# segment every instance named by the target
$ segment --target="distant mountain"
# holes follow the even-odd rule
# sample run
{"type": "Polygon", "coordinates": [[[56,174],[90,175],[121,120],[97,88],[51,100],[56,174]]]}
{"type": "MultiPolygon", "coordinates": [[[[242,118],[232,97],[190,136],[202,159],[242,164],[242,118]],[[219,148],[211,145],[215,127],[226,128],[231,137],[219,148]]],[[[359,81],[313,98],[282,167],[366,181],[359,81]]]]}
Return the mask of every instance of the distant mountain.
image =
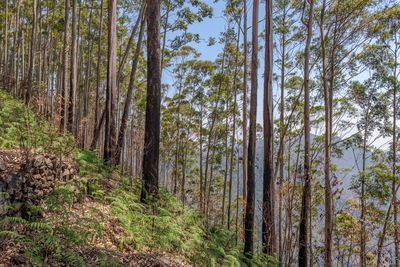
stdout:
{"type": "MultiPolygon", "coordinates": [[[[338,170],[333,172],[333,173],[337,178],[342,183],[338,185],[340,189],[343,189],[340,199],[335,202],[335,205],[339,210],[344,207],[345,202],[351,198],[354,194],[350,189],[352,180],[354,175],[357,174],[362,165],[362,150],[357,148],[347,148],[349,149],[344,149],[342,155],[339,157],[332,155],[332,164],[336,165],[338,170]]],[[[263,164],[264,152],[263,148],[264,144],[263,140],[256,141],[256,162],[255,166],[256,182],[256,219],[258,223],[258,229],[261,229],[262,194],[263,182],[263,164]]],[[[239,194],[242,195],[243,188],[242,187],[242,167],[241,163],[239,169],[240,185],[239,194]]],[[[371,164],[369,158],[370,153],[367,153],[367,165],[371,164]]],[[[294,160],[297,154],[293,153],[292,162],[291,164],[295,164],[294,160]]],[[[316,136],[311,135],[311,142],[314,142],[316,136]]],[[[323,151],[319,156],[323,161],[324,157],[323,151]]],[[[239,147],[239,155],[242,155],[242,149],[239,147]]],[[[299,165],[303,163],[303,159],[300,159],[299,165]]],[[[322,183],[324,183],[322,175],[320,178],[322,183]]],[[[341,140],[336,138],[335,142],[341,140]]],[[[275,165],[276,158],[274,158],[274,163],[275,165]]],[[[276,149],[275,153],[277,153],[278,147],[276,149]]],[[[259,236],[261,237],[261,232],[259,232],[259,236]]],[[[322,164],[321,168],[323,168],[322,164]]],[[[300,173],[301,177],[302,173],[300,173]]]]}

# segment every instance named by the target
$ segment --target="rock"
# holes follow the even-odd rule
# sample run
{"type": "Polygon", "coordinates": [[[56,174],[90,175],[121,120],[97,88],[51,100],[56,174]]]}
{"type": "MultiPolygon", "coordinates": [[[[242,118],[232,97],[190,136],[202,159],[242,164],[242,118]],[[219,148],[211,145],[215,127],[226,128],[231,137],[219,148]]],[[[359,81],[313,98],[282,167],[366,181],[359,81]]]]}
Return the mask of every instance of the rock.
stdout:
{"type": "Polygon", "coordinates": [[[0,160],[0,171],[6,171],[7,169],[7,165],[5,161],[1,159],[0,160]]]}
{"type": "Polygon", "coordinates": [[[37,168],[38,167],[40,167],[44,165],[45,163],[45,157],[43,156],[37,156],[35,159],[33,166],[37,168]]]}
{"type": "Polygon", "coordinates": [[[45,158],[45,162],[48,167],[53,167],[52,161],[48,158],[45,158]]]}

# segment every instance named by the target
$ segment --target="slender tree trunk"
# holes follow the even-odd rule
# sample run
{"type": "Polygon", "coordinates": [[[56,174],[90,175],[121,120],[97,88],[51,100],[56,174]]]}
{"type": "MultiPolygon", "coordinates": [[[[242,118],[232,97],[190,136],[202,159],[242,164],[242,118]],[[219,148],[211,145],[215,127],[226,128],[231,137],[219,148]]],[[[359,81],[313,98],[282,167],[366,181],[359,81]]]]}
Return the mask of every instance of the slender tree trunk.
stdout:
{"type": "Polygon", "coordinates": [[[111,166],[115,166],[115,160],[113,156],[115,152],[116,136],[116,124],[115,120],[116,104],[116,58],[117,44],[116,21],[117,20],[116,13],[117,6],[116,4],[117,0],[108,0],[108,55],[107,78],[106,110],[105,123],[104,153],[104,162],[108,162],[111,166]]]}
{"type": "MultiPolygon", "coordinates": [[[[398,233],[399,229],[398,220],[398,207],[396,187],[396,164],[397,156],[396,158],[397,146],[397,131],[396,127],[397,115],[397,65],[398,59],[397,61],[398,49],[398,42],[395,43],[395,58],[394,63],[395,61],[394,74],[395,80],[393,90],[393,134],[392,132],[393,138],[392,150],[393,156],[392,172],[393,178],[392,188],[393,204],[393,220],[394,228],[395,262],[395,267],[399,267],[400,256],[399,253],[399,242],[400,242],[398,233]]],[[[397,35],[395,32],[395,40],[397,41],[397,35]]]]}
{"type": "Polygon", "coordinates": [[[36,47],[36,43],[37,19],[37,0],[33,0],[33,11],[32,16],[33,14],[32,31],[31,38],[30,59],[29,63],[28,80],[28,86],[25,97],[25,105],[29,105],[30,104],[33,85],[33,77],[35,58],[36,47]]]}
{"type": "Polygon", "coordinates": [[[264,121],[264,161],[263,194],[263,198],[262,239],[264,252],[273,256],[276,252],[275,222],[274,217],[274,182],[273,159],[273,129],[274,125],[273,118],[273,94],[272,90],[273,60],[273,43],[272,20],[272,0],[266,0],[266,24],[265,53],[264,93],[263,119],[264,121]]]}
{"type": "Polygon", "coordinates": [[[225,161],[224,180],[223,194],[222,205],[222,210],[221,214],[222,214],[221,218],[222,218],[221,224],[222,226],[224,225],[225,213],[226,190],[228,173],[228,162],[229,158],[228,145],[228,135],[229,129],[228,125],[229,113],[229,101],[230,97],[229,93],[227,93],[226,110],[225,133],[225,161]]]}
{"type": "Polygon", "coordinates": [[[18,82],[18,76],[17,71],[18,73],[18,66],[17,68],[18,62],[18,51],[19,43],[18,39],[19,35],[19,30],[20,10],[20,6],[21,0],[17,0],[17,8],[15,20],[14,37],[13,43],[12,64],[12,71],[10,77],[12,74],[15,79],[14,83],[13,84],[12,92],[14,96],[17,96],[17,91],[18,85],[17,80],[18,82]]]}
{"type": "MultiPolygon", "coordinates": [[[[211,145],[211,141],[216,120],[217,116],[217,111],[219,104],[221,95],[222,83],[222,79],[221,79],[218,86],[217,97],[216,102],[215,100],[214,110],[212,113],[212,117],[209,131],[208,136],[208,141],[205,166],[204,185],[203,190],[204,188],[204,197],[206,196],[207,190],[207,184],[208,172],[209,160],[211,145]]],[[[227,41],[225,41],[223,56],[222,60],[221,73],[224,74],[225,70],[225,59],[226,55],[227,41]]],[[[203,211],[206,209],[205,205],[203,205],[203,211]]]]}
{"type": "Polygon", "coordinates": [[[147,16],[147,50],[148,54],[147,69],[147,99],[145,125],[145,135],[143,159],[143,185],[141,195],[142,202],[146,200],[147,194],[149,194],[156,198],[158,197],[158,177],[159,153],[160,131],[160,113],[161,91],[161,68],[160,45],[160,0],[156,0],[147,2],[146,18],[147,16]]]}
{"type": "Polygon", "coordinates": [[[203,210],[203,202],[204,204],[203,197],[203,103],[200,103],[200,117],[199,134],[199,138],[200,154],[199,158],[200,164],[199,162],[200,174],[200,194],[199,198],[200,206],[200,210],[203,210]]]}
{"type": "MultiPolygon", "coordinates": [[[[3,74],[7,74],[9,72],[8,67],[8,0],[5,0],[5,18],[4,37],[4,51],[3,70],[3,74]]],[[[34,13],[36,13],[35,10],[34,13]]],[[[36,15],[37,14],[33,15],[36,16],[36,15]]],[[[36,8],[35,6],[34,9],[36,8]]],[[[36,19],[35,17],[34,19],[36,19]]]]}
{"type": "Polygon", "coordinates": [[[74,121],[74,106],[76,90],[77,76],[77,19],[77,0],[73,0],[72,19],[72,35],[71,54],[71,58],[70,81],[69,99],[68,104],[68,113],[67,128],[69,132],[74,133],[73,125],[74,121]]]}
{"type": "Polygon", "coordinates": [[[125,134],[127,126],[129,111],[131,105],[132,93],[134,88],[136,72],[139,60],[141,46],[144,30],[145,21],[143,19],[140,26],[140,30],[138,39],[135,52],[133,59],[130,79],[128,87],[128,90],[126,98],[120,127],[118,136],[118,140],[116,150],[115,156],[116,160],[116,166],[120,163],[122,144],[125,134]]]}
{"type": "Polygon", "coordinates": [[[369,113],[368,115],[369,107],[365,118],[365,125],[363,141],[363,150],[362,161],[361,194],[361,214],[360,219],[361,223],[360,236],[360,266],[362,267],[366,267],[366,232],[365,209],[366,204],[365,191],[365,180],[366,162],[367,140],[367,133],[369,125],[369,113]]]}
{"type": "Polygon", "coordinates": [[[68,84],[67,80],[68,66],[68,44],[69,24],[70,2],[70,0],[65,0],[65,7],[64,28],[64,40],[62,56],[62,64],[63,68],[62,75],[61,101],[60,114],[60,131],[63,132],[65,127],[65,122],[66,100],[66,92],[68,84]]]}
{"type": "Polygon", "coordinates": [[[143,1],[137,20],[133,28],[124,53],[118,68],[117,77],[117,86],[119,87],[120,78],[127,58],[130,52],[132,44],[138,28],[142,23],[143,14],[145,7],[145,2],[147,1],[143,1]]]}
{"type": "Polygon", "coordinates": [[[244,228],[245,234],[244,254],[251,258],[253,253],[253,241],[255,206],[255,171],[256,127],[257,103],[257,78],[258,60],[258,24],[259,2],[258,0],[253,0],[252,34],[252,46],[251,81],[250,115],[249,137],[248,150],[248,167],[247,192],[246,211],[244,228]]]}
{"type": "MultiPolygon", "coordinates": [[[[92,18],[92,8],[90,8],[90,10],[88,26],[89,30],[87,38],[88,46],[88,57],[85,78],[85,88],[84,97],[83,116],[82,133],[81,144],[80,144],[82,149],[86,149],[87,145],[88,135],[88,127],[90,124],[88,123],[90,95],[90,90],[91,78],[90,80],[91,73],[92,53],[93,41],[91,40],[92,34],[91,36],[92,18]]],[[[96,124],[96,122],[94,122],[94,127],[96,124]]]]}
{"type": "MultiPolygon", "coordinates": [[[[280,146],[282,146],[281,152],[278,156],[279,166],[279,198],[278,221],[282,222],[283,218],[282,213],[284,182],[284,135],[285,133],[284,126],[285,106],[284,108],[285,100],[285,75],[286,53],[286,31],[283,31],[282,36],[282,42],[281,46],[282,50],[281,59],[281,76],[280,87],[281,91],[280,108],[280,118],[279,122],[280,134],[280,146]]],[[[279,240],[278,247],[279,252],[278,257],[279,262],[281,263],[280,266],[282,266],[283,258],[283,254],[282,227],[282,223],[279,223],[278,226],[278,236],[279,240]]],[[[284,7],[282,20],[284,25],[286,25],[286,6],[284,7]]],[[[287,223],[286,219],[284,223],[287,223]]]]}
{"type": "MultiPolygon", "coordinates": [[[[242,164],[243,180],[242,178],[243,184],[243,225],[245,224],[247,193],[247,146],[246,148],[247,140],[247,73],[248,75],[247,66],[247,60],[248,56],[247,55],[248,51],[247,42],[247,0],[243,0],[244,20],[243,26],[244,30],[243,29],[244,41],[243,40],[244,48],[244,63],[243,86],[243,102],[242,113],[243,117],[242,122],[242,134],[243,138],[242,143],[242,164]]],[[[243,233],[245,233],[245,229],[243,233]]]]}
{"type": "Polygon", "coordinates": [[[332,110],[330,110],[331,105],[330,102],[330,95],[333,92],[329,92],[327,81],[327,69],[325,41],[324,21],[326,2],[327,1],[323,0],[321,13],[320,30],[321,41],[322,63],[322,78],[324,93],[325,122],[325,160],[324,169],[325,191],[325,241],[324,262],[326,267],[332,267],[332,232],[333,224],[332,193],[330,179],[330,172],[331,150],[331,130],[332,110]]]}
{"type": "Polygon", "coordinates": [[[230,229],[231,209],[232,194],[233,174],[234,157],[235,143],[236,122],[237,102],[237,84],[238,62],[238,58],[240,38],[240,27],[241,21],[239,21],[238,26],[238,30],[235,55],[235,69],[233,79],[234,102],[233,115],[232,137],[231,144],[231,148],[229,178],[229,185],[228,206],[228,229],[230,229]]]}
{"type": "Polygon", "coordinates": [[[310,101],[309,78],[310,45],[312,36],[312,30],[314,7],[314,0],[310,0],[310,5],[309,9],[308,22],[306,23],[307,29],[307,36],[305,50],[304,75],[304,134],[305,138],[304,149],[304,182],[302,198],[300,221],[299,238],[299,248],[298,263],[299,267],[303,267],[307,266],[308,234],[308,226],[309,208],[311,200],[311,180],[312,176],[311,169],[310,135],[310,101]]]}
{"type": "MultiPolygon", "coordinates": [[[[96,90],[95,105],[94,124],[98,123],[99,102],[99,94],[101,79],[100,79],[101,59],[101,54],[102,36],[103,16],[103,0],[101,0],[100,15],[100,25],[99,34],[97,59],[96,84],[96,90]]],[[[96,146],[96,142],[93,148],[91,145],[91,149],[92,149],[96,146]]]]}

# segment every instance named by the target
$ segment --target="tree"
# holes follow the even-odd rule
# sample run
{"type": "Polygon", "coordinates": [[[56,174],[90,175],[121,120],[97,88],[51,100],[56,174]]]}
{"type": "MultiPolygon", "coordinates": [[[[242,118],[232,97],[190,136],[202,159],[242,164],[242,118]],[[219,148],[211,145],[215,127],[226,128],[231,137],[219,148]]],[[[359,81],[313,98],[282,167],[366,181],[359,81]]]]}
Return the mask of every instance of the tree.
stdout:
{"type": "Polygon", "coordinates": [[[121,120],[121,123],[119,131],[118,138],[117,146],[115,152],[115,164],[118,165],[120,164],[121,155],[121,151],[123,146],[123,142],[127,125],[130,106],[131,106],[132,92],[134,88],[136,71],[137,69],[141,47],[145,21],[141,20],[139,35],[135,52],[132,64],[131,75],[128,87],[128,90],[125,102],[123,113],[121,120]]]}
{"type": "MultiPolygon", "coordinates": [[[[28,86],[25,97],[25,105],[29,105],[31,99],[33,84],[33,77],[35,58],[36,49],[36,45],[37,17],[37,0],[33,0],[33,11],[32,16],[33,14],[32,30],[31,37],[30,58],[29,64],[28,79],[28,86]]],[[[8,51],[5,51],[5,55],[9,52],[8,51]]],[[[7,35],[6,37],[5,44],[7,41],[7,35]]],[[[5,66],[8,62],[4,62],[5,66]]],[[[6,59],[7,61],[7,57],[5,56],[5,61],[6,59]]],[[[8,2],[6,2],[6,3],[8,7],[8,2]]],[[[7,24],[6,22],[6,26],[7,28],[7,24]]],[[[68,1],[70,0],[65,0],[68,1]]]]}
{"type": "Polygon", "coordinates": [[[67,80],[68,66],[68,46],[69,24],[70,2],[70,0],[65,0],[64,9],[65,7],[64,26],[64,35],[62,55],[62,80],[61,91],[60,118],[60,131],[63,132],[65,127],[65,123],[66,101],[66,92],[68,84],[67,80]]]}
{"type": "MultiPolygon", "coordinates": [[[[312,32],[314,8],[314,0],[309,0],[309,11],[307,23],[302,19],[303,23],[307,28],[307,34],[305,50],[304,65],[304,141],[304,182],[301,205],[300,227],[299,232],[299,246],[298,263],[299,267],[307,266],[308,234],[308,222],[311,198],[311,180],[312,176],[311,167],[310,135],[310,100],[309,77],[310,46],[312,36],[312,32]]],[[[306,12],[305,7],[306,0],[303,7],[303,14],[306,12]]]]}
{"type": "Polygon", "coordinates": [[[109,162],[111,166],[115,166],[115,159],[113,156],[115,152],[116,140],[116,121],[115,123],[116,115],[116,77],[116,47],[117,43],[116,22],[117,19],[116,14],[116,4],[117,0],[108,0],[108,53],[107,76],[106,104],[105,119],[105,127],[104,150],[104,154],[103,158],[105,162],[109,162]]]}
{"type": "Polygon", "coordinates": [[[325,191],[325,255],[324,260],[325,266],[332,267],[332,237],[333,219],[332,194],[330,178],[331,148],[331,139],[332,135],[331,124],[332,116],[331,103],[332,99],[331,95],[333,92],[328,90],[327,77],[327,66],[325,42],[324,22],[326,5],[326,0],[323,0],[321,12],[320,29],[321,44],[322,62],[322,77],[324,97],[325,117],[325,160],[324,169],[325,191]]]}
{"type": "Polygon", "coordinates": [[[143,185],[141,193],[141,201],[145,201],[148,194],[154,197],[158,197],[158,177],[160,130],[160,113],[161,91],[161,68],[160,45],[160,0],[154,0],[147,3],[146,17],[147,21],[147,51],[148,55],[147,66],[147,90],[146,107],[145,130],[145,135],[143,159],[143,185]]]}
{"type": "Polygon", "coordinates": [[[272,0],[266,0],[266,17],[265,54],[264,86],[264,103],[263,110],[264,132],[263,130],[264,138],[264,164],[263,187],[263,209],[262,230],[263,234],[262,236],[264,251],[269,255],[273,255],[276,251],[275,223],[274,208],[274,181],[273,158],[273,129],[273,93],[272,89],[273,59],[273,36],[272,27],[273,23],[272,18],[272,0]]]}
{"type": "Polygon", "coordinates": [[[255,159],[256,137],[256,121],[257,99],[257,89],[258,47],[258,24],[259,0],[253,0],[252,34],[252,47],[251,70],[251,86],[250,109],[249,141],[248,142],[248,158],[247,165],[248,169],[247,180],[247,190],[246,211],[244,229],[245,234],[244,238],[245,238],[244,254],[251,258],[253,253],[253,241],[255,206],[255,159]]]}
{"type": "Polygon", "coordinates": [[[75,96],[77,80],[77,43],[77,0],[73,0],[72,21],[72,32],[71,59],[70,82],[69,98],[68,105],[68,113],[67,128],[71,133],[75,134],[73,126],[74,124],[74,108],[75,96]]]}

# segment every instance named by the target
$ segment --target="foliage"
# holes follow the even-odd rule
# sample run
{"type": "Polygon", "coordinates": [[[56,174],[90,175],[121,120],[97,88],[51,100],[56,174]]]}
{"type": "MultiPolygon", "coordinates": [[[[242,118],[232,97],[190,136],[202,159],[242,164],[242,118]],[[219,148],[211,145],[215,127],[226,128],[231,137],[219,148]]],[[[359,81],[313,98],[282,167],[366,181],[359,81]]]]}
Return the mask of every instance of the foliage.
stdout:
{"type": "Polygon", "coordinates": [[[69,133],[61,134],[53,124],[44,117],[40,117],[33,111],[29,108],[26,108],[21,100],[14,99],[4,91],[0,90],[0,147],[10,148],[33,149],[42,152],[51,152],[49,153],[68,155],[76,151],[73,137],[69,133]]]}

